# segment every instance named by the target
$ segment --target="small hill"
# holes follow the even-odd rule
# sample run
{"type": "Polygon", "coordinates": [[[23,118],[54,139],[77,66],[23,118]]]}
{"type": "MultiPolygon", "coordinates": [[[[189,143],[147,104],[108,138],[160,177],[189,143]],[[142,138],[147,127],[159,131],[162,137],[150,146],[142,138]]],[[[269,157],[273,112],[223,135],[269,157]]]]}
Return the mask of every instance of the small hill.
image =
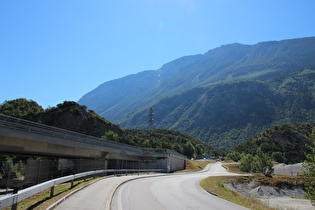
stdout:
{"type": "Polygon", "coordinates": [[[36,122],[77,132],[97,137],[101,137],[105,132],[112,131],[119,135],[123,135],[123,130],[119,128],[119,126],[115,125],[96,114],[93,110],[87,110],[87,106],[82,106],[75,102],[69,101],[59,104],[55,107],[49,108],[45,110],[34,101],[25,99],[17,99],[15,100],[7,101],[2,105],[0,105],[0,113],[11,116],[33,121],[36,122]]]}
{"type": "Polygon", "coordinates": [[[276,153],[287,163],[298,163],[306,160],[305,154],[312,152],[304,145],[308,145],[311,143],[307,140],[312,138],[311,134],[315,130],[315,126],[313,124],[305,123],[300,125],[283,125],[275,126],[271,127],[255,137],[250,139],[246,142],[242,144],[237,146],[233,151],[240,153],[250,154],[254,155],[254,154],[259,146],[265,154],[266,153],[272,156],[276,153]]]}

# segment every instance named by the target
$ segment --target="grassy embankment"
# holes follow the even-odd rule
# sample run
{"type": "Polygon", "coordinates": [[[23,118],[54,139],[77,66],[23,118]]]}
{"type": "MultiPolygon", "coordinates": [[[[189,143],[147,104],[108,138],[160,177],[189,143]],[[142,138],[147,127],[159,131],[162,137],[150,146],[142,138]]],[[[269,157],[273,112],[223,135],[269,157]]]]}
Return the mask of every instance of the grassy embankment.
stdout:
{"type": "MultiPolygon", "coordinates": [[[[275,209],[269,207],[265,205],[257,199],[250,197],[243,196],[237,193],[238,192],[231,191],[224,187],[224,183],[232,183],[232,184],[253,182],[259,185],[267,185],[277,187],[284,185],[289,186],[293,186],[297,185],[304,186],[304,181],[300,178],[295,176],[279,175],[274,175],[272,178],[266,177],[263,175],[255,175],[251,176],[238,176],[232,177],[230,176],[212,177],[205,179],[200,183],[201,187],[207,191],[218,196],[219,197],[251,209],[275,209]]],[[[239,173],[238,164],[228,164],[224,166],[227,167],[230,172],[239,173]]]]}
{"type": "Polygon", "coordinates": [[[213,163],[217,161],[213,160],[192,160],[186,159],[186,169],[178,172],[188,172],[199,171],[205,168],[209,163],[213,163]]]}

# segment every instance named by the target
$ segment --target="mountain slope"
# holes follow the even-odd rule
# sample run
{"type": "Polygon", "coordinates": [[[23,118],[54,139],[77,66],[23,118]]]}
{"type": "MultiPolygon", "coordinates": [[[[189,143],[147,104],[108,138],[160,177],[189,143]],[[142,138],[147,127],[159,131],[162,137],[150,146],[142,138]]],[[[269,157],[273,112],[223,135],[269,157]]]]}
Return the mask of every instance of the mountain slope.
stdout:
{"type": "Polygon", "coordinates": [[[187,56],[164,65],[160,70],[143,72],[105,83],[84,96],[78,102],[94,109],[100,114],[126,128],[136,128],[147,129],[148,111],[150,106],[155,107],[155,128],[171,128],[191,135],[215,146],[229,150],[235,146],[256,135],[272,125],[288,123],[314,122],[315,117],[313,109],[314,103],[315,37],[308,38],[259,43],[255,45],[230,44],[211,50],[203,55],[187,56]]]}
{"type": "MultiPolygon", "coordinates": [[[[281,82],[245,81],[237,81],[222,83],[210,86],[191,89],[181,94],[161,100],[153,106],[155,114],[154,118],[155,122],[154,126],[158,128],[168,128],[180,131],[195,137],[222,149],[230,150],[237,145],[258,134],[272,125],[309,122],[315,123],[315,112],[313,108],[315,104],[315,98],[313,93],[315,92],[315,70],[304,70],[299,73],[289,76],[281,82]]],[[[148,108],[129,116],[123,121],[122,125],[126,127],[133,128],[137,127],[143,129],[147,128],[148,108]]]]}
{"type": "Polygon", "coordinates": [[[106,118],[113,122],[118,122],[128,113],[138,109],[139,107],[144,106],[157,100],[162,98],[166,95],[168,95],[168,87],[164,87],[167,81],[173,76],[184,66],[188,65],[198,59],[200,56],[189,56],[178,59],[170,63],[166,64],[159,70],[153,71],[155,70],[141,72],[137,74],[127,76],[119,79],[106,82],[90,92],[84,95],[77,103],[85,105],[102,116],[106,116],[106,118]]]}
{"type": "Polygon", "coordinates": [[[269,154],[269,156],[276,152],[280,154],[283,158],[286,163],[297,163],[302,162],[307,159],[305,154],[308,154],[312,151],[304,145],[310,145],[310,142],[307,140],[312,138],[311,136],[312,132],[315,128],[313,124],[304,123],[300,125],[289,125],[287,124],[279,126],[274,126],[267,129],[265,131],[242,144],[237,146],[233,151],[246,154],[254,154],[259,146],[263,151],[265,153],[269,154]]]}

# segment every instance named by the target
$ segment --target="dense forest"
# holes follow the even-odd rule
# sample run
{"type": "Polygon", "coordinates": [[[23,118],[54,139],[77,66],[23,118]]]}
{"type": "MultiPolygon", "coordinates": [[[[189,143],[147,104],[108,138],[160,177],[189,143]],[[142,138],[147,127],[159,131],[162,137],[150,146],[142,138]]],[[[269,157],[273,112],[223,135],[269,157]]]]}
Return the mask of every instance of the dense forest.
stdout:
{"type": "Polygon", "coordinates": [[[205,154],[218,155],[224,154],[223,152],[215,148],[188,135],[179,132],[166,129],[156,129],[151,132],[147,130],[129,129],[121,129],[119,126],[115,125],[96,114],[91,110],[87,110],[87,107],[72,101],[66,101],[63,103],[57,105],[57,107],[50,107],[45,110],[34,101],[25,99],[22,98],[10,101],[5,101],[4,104],[0,105],[0,113],[11,116],[33,121],[40,123],[65,129],[105,139],[133,145],[145,148],[164,148],[173,150],[190,158],[205,154]]]}
{"type": "Polygon", "coordinates": [[[283,163],[296,163],[303,162],[306,158],[306,154],[311,153],[310,148],[305,145],[310,145],[309,139],[312,139],[312,133],[315,129],[315,127],[313,124],[305,123],[300,125],[296,125],[288,124],[270,127],[260,134],[250,139],[246,142],[234,148],[232,152],[228,154],[228,157],[237,161],[245,154],[257,155],[256,152],[260,149],[275,161],[283,163]]]}

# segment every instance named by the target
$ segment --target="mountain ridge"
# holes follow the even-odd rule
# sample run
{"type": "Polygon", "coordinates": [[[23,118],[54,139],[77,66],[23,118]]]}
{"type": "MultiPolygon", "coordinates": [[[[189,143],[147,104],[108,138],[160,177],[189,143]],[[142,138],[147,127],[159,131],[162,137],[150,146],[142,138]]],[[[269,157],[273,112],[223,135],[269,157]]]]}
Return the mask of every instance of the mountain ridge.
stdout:
{"type": "Polygon", "coordinates": [[[256,135],[272,125],[285,123],[308,122],[313,123],[314,112],[309,108],[314,105],[314,88],[315,52],[315,37],[304,38],[278,41],[261,42],[254,45],[244,45],[236,43],[222,46],[209,51],[203,54],[191,56],[185,56],[163,65],[160,69],[143,72],[133,75],[134,81],[130,81],[130,75],[110,83],[106,82],[81,98],[78,102],[92,108],[98,113],[103,113],[108,120],[119,123],[122,127],[147,129],[148,113],[149,107],[153,106],[155,110],[155,128],[170,128],[186,133],[218,147],[230,150],[235,146],[256,135]],[[230,123],[231,118],[235,120],[244,115],[246,119],[242,121],[241,126],[236,123],[230,123]],[[94,104],[93,100],[86,100],[92,94],[103,102],[94,104]],[[119,94],[119,89],[123,90],[123,94],[119,94]],[[158,111],[165,110],[164,114],[158,111]],[[173,103],[171,106],[166,103],[173,103]]]}

